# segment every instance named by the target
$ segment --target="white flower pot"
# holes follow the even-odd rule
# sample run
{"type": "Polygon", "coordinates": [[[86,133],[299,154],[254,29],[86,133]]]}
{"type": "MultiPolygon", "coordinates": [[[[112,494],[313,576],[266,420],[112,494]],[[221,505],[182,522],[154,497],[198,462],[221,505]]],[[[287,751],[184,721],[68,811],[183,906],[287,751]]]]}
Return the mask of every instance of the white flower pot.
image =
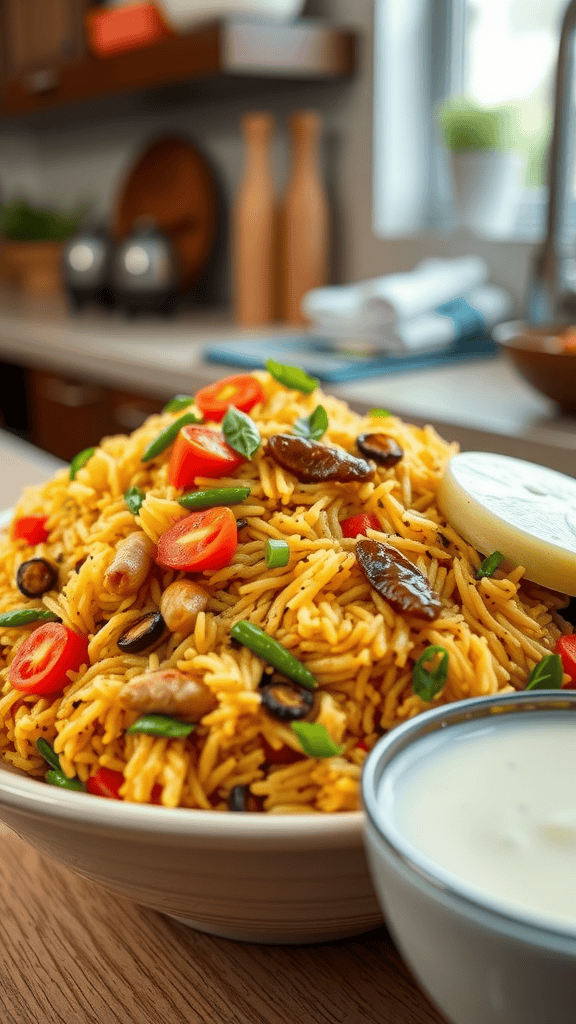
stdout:
{"type": "Polygon", "coordinates": [[[160,6],[168,24],[176,31],[186,31],[203,22],[222,17],[228,17],[240,20],[247,19],[267,20],[281,22],[293,20],[300,14],[304,6],[305,0],[161,0],[160,6]]]}
{"type": "Polygon", "coordinates": [[[526,166],[526,154],[514,151],[485,150],[470,152],[451,152],[451,161],[456,211],[460,226],[467,228],[477,235],[493,238],[509,238],[513,236],[520,202],[523,194],[526,166]]]}

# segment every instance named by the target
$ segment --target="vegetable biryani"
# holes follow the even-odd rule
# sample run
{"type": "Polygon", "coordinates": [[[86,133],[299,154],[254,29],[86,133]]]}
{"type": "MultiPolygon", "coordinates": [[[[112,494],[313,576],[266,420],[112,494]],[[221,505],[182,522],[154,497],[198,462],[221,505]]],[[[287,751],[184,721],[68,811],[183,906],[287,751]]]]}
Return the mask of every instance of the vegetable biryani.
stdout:
{"type": "Polygon", "coordinates": [[[567,598],[524,581],[522,567],[505,573],[497,551],[485,560],[448,525],[438,509],[436,494],[447,461],[456,450],[430,427],[416,428],[379,409],[361,418],[298,369],[268,363],[269,372],[229,378],[192,396],[178,396],[130,436],[106,437],[97,448],[86,450],[47,484],[28,489],[16,508],[9,532],[0,538],[0,744],[5,761],[53,784],[128,801],[224,811],[333,812],[358,809],[360,770],[367,753],[385,731],[435,704],[531,686],[571,684],[561,643],[572,640],[572,628],[560,615],[567,598]]]}

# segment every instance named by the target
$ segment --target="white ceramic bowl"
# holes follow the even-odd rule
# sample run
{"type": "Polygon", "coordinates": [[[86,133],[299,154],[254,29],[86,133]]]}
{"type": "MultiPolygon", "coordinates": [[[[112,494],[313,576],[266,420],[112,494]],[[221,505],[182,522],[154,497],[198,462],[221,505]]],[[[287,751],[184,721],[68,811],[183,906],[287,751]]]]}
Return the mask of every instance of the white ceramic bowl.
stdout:
{"type": "Polygon", "coordinates": [[[399,833],[392,816],[385,817],[376,796],[395,757],[433,732],[467,720],[492,716],[491,721],[503,721],[508,715],[493,715],[494,708],[527,712],[568,708],[576,713],[576,693],[541,691],[465,701],[429,711],[393,731],[376,745],[366,761],[361,785],[367,817],[365,840],[372,876],[389,928],[415,977],[452,1024],[568,1024],[576,1017],[576,928],[561,924],[548,927],[536,914],[513,909],[497,899],[479,894],[446,870],[435,865],[399,833]]]}

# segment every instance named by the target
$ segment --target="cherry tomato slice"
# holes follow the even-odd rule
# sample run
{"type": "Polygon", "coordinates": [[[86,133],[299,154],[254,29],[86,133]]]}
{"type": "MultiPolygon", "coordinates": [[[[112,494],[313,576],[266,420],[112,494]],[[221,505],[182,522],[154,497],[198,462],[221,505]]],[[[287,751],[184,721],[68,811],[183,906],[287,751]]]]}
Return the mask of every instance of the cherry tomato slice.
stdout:
{"type": "Polygon", "coordinates": [[[359,514],[342,521],[340,524],[344,538],[354,538],[361,535],[366,537],[368,529],[381,530],[380,522],[374,513],[368,513],[364,514],[359,514]]]}
{"type": "Polygon", "coordinates": [[[68,670],[77,671],[82,664],[88,664],[88,640],[62,624],[54,622],[47,622],[35,629],[19,648],[9,668],[8,677],[11,684],[14,688],[23,692],[42,695],[60,692],[69,682],[67,675],[68,670]]]}
{"type": "Polygon", "coordinates": [[[236,550],[238,539],[238,533],[235,516],[228,507],[215,507],[191,514],[175,524],[160,537],[157,545],[156,562],[163,568],[170,568],[188,572],[199,572],[205,570],[222,568],[229,564],[236,550]]]}
{"type": "Polygon", "coordinates": [[[184,489],[194,482],[196,477],[216,478],[230,475],[245,461],[243,457],[228,445],[223,434],[219,431],[193,425],[188,425],[181,429],[175,442],[169,464],[168,479],[170,484],[180,489],[184,489]]]}
{"type": "Polygon", "coordinates": [[[113,799],[120,800],[123,798],[119,794],[119,790],[124,782],[124,775],[120,772],[104,767],[100,767],[93,776],[90,777],[87,782],[87,791],[93,795],[113,799]]]}
{"type": "Polygon", "coordinates": [[[30,545],[35,545],[44,542],[48,537],[49,533],[46,527],[48,516],[25,516],[16,520],[13,525],[12,535],[14,540],[23,539],[30,545]]]}
{"type": "Polygon", "coordinates": [[[565,688],[572,688],[576,687],[576,634],[560,637],[556,645],[556,651],[561,657],[564,672],[570,676],[570,684],[565,684],[565,688]]]}
{"type": "Polygon", "coordinates": [[[262,387],[258,380],[249,374],[228,377],[202,389],[195,396],[196,405],[204,415],[208,419],[218,422],[222,420],[231,403],[238,409],[247,413],[257,404],[264,401],[265,395],[262,387]]]}

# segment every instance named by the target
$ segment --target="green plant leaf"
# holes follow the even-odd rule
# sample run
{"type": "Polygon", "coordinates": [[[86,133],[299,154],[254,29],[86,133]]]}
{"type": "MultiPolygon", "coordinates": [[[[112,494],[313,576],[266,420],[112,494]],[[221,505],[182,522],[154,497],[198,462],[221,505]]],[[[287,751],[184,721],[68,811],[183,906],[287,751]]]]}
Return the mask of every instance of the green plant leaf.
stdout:
{"type": "Polygon", "coordinates": [[[260,447],[261,437],[257,427],[253,420],[245,413],[230,405],[222,424],[222,430],[227,442],[233,449],[249,460],[260,447]]]}
{"type": "Polygon", "coordinates": [[[430,645],[422,654],[415,664],[413,672],[413,690],[422,700],[429,702],[442,690],[447,678],[449,659],[449,655],[445,648],[439,645],[430,645]],[[433,662],[437,663],[433,669],[425,667],[433,662]],[[440,654],[440,662],[436,660],[440,654]]]}
{"type": "Polygon", "coordinates": [[[529,677],[526,690],[545,689],[558,689],[562,688],[563,669],[561,657],[557,654],[549,654],[542,659],[533,669],[529,677]]]}
{"type": "Polygon", "coordinates": [[[328,732],[325,726],[319,723],[303,722],[292,722],[291,727],[298,737],[304,752],[309,756],[319,758],[323,758],[336,756],[342,753],[344,747],[336,744],[328,732]]]}
{"type": "Polygon", "coordinates": [[[319,440],[327,430],[328,426],[328,417],[325,409],[322,405],[318,405],[314,410],[309,417],[301,417],[297,419],[294,424],[294,432],[296,435],[314,440],[319,440]]]}

